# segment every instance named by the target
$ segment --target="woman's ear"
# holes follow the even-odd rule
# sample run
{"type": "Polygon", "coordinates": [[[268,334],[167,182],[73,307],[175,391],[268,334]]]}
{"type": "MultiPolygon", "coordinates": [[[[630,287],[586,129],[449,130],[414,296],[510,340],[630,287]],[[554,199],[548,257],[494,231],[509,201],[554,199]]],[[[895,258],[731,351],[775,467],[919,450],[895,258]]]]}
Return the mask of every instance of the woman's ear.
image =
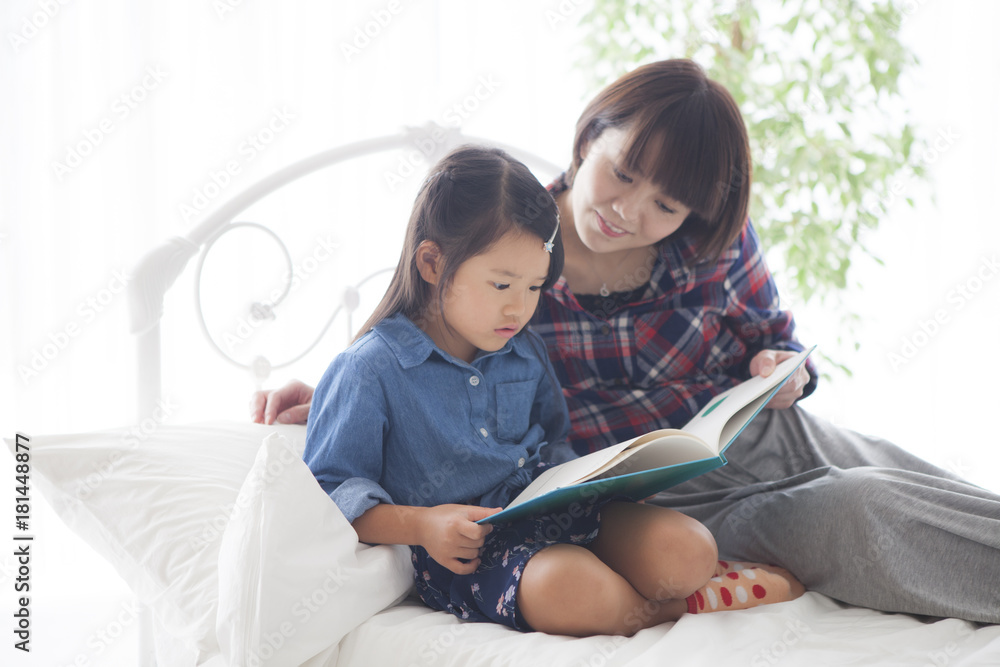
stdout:
{"type": "Polygon", "coordinates": [[[443,260],[439,246],[433,241],[425,240],[421,242],[416,251],[416,264],[418,271],[423,279],[429,284],[436,285],[440,282],[443,269],[443,260]]]}

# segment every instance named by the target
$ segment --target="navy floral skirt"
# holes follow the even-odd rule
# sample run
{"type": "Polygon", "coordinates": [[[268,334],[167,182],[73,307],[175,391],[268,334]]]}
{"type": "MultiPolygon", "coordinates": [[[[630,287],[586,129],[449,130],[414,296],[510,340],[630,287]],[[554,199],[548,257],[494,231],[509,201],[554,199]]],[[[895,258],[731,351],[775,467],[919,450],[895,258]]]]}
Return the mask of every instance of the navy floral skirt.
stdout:
{"type": "Polygon", "coordinates": [[[517,593],[520,577],[529,559],[545,547],[562,543],[585,545],[597,538],[600,521],[600,509],[607,501],[589,505],[581,510],[559,513],[495,524],[482,549],[480,565],[473,574],[459,575],[435,562],[421,546],[411,546],[416,589],[422,601],[433,609],[449,612],[465,620],[500,623],[521,631],[533,631],[522,618],[517,605],[517,593]]]}

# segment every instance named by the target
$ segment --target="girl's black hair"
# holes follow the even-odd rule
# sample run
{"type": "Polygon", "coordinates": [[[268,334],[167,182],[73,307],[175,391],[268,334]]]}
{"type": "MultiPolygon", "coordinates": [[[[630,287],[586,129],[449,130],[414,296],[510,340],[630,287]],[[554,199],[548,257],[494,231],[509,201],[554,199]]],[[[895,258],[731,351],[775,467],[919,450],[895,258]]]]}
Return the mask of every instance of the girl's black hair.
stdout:
{"type": "MultiPolygon", "coordinates": [[[[553,198],[526,166],[501,149],[467,144],[457,148],[444,157],[431,169],[416,198],[408,225],[402,254],[385,296],[357,334],[358,338],[386,318],[401,312],[412,320],[423,318],[432,304],[444,302],[445,293],[460,265],[468,259],[486,252],[509,232],[527,233],[538,238],[540,243],[550,240],[559,223],[557,207],[553,198]],[[423,241],[431,241],[439,247],[442,261],[441,274],[436,290],[420,276],[416,260],[417,249],[423,241]]],[[[550,288],[561,275],[564,257],[561,239],[557,233],[551,254],[547,277],[541,289],[550,288]]]]}

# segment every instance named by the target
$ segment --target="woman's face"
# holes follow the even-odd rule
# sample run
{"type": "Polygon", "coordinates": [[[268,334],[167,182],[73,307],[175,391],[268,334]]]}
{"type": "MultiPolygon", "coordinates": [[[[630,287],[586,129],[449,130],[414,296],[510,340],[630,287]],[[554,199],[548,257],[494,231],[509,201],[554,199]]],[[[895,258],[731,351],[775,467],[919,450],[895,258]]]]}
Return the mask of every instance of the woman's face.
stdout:
{"type": "Polygon", "coordinates": [[[641,174],[627,171],[623,165],[626,133],[619,129],[607,129],[587,147],[574,181],[571,193],[571,202],[574,225],[580,239],[593,253],[613,252],[655,244],[670,235],[680,227],[690,212],[688,207],[666,195],[657,185],[641,174]]]}

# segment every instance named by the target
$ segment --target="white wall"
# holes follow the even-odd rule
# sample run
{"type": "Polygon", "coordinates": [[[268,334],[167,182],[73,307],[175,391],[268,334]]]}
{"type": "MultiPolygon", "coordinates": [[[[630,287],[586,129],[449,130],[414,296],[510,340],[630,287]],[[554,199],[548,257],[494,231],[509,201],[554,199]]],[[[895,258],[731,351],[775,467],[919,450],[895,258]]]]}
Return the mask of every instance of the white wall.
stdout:
{"type": "MultiPolygon", "coordinates": [[[[856,277],[859,284],[841,298],[861,315],[860,350],[839,352],[854,372],[853,378],[836,377],[804,405],[856,430],[883,436],[940,465],[991,489],[1000,489],[1000,438],[992,427],[999,393],[995,386],[1000,370],[1000,216],[992,202],[1000,177],[996,156],[1000,145],[1000,47],[993,29],[1000,17],[1000,5],[989,2],[946,3],[925,1],[907,3],[900,35],[920,57],[921,65],[907,80],[905,90],[915,119],[930,142],[922,157],[932,176],[929,183],[899,183],[902,194],[877,231],[865,241],[886,266],[865,262],[856,277]],[[909,195],[917,201],[913,209],[900,200],[909,195]]],[[[797,310],[802,336],[834,349],[835,333],[821,307],[797,310]]]]}

